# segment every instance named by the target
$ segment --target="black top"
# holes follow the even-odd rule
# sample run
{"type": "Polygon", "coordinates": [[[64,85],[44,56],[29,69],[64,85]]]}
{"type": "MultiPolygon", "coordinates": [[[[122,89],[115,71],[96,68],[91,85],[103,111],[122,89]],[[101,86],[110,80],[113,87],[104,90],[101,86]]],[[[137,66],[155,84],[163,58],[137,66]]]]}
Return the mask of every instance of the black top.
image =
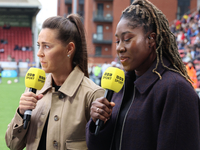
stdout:
{"type": "Polygon", "coordinates": [[[46,121],[45,126],[44,126],[42,134],[38,148],[38,150],[46,150],[46,141],[47,129],[49,116],[48,114],[46,121]]]}
{"type": "MultiPolygon", "coordinates": [[[[45,125],[43,129],[42,135],[40,141],[38,148],[38,150],[46,150],[46,140],[47,130],[48,124],[49,114],[48,114],[45,125]]],[[[51,86],[55,87],[55,91],[59,91],[57,90],[61,87],[56,85],[55,84],[53,80],[53,85],[51,86]]]]}
{"type": "Polygon", "coordinates": [[[125,82],[125,91],[124,95],[120,109],[117,121],[116,126],[115,132],[113,137],[114,137],[113,145],[112,146],[112,150],[118,150],[120,145],[121,131],[122,133],[123,124],[126,118],[126,114],[129,109],[130,106],[132,101],[133,101],[134,89],[134,85],[135,75],[134,73],[130,73],[131,82],[129,81],[130,82],[125,82]]]}

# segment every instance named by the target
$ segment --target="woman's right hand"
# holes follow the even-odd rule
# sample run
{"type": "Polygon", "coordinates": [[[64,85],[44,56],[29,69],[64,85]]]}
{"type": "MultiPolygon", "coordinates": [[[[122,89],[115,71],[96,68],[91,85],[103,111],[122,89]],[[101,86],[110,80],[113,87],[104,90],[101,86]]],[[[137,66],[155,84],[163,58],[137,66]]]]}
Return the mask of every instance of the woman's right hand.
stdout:
{"type": "Polygon", "coordinates": [[[115,103],[114,102],[110,102],[104,97],[102,97],[97,99],[93,102],[92,103],[90,114],[94,122],[96,122],[97,119],[99,119],[105,122],[109,119],[112,113],[112,109],[115,105],[115,103]]]}
{"type": "Polygon", "coordinates": [[[39,101],[43,96],[43,94],[36,95],[35,93],[31,92],[26,92],[28,93],[23,93],[20,98],[19,107],[19,111],[21,115],[24,115],[24,112],[27,110],[31,110],[35,109],[38,99],[39,101]]]}

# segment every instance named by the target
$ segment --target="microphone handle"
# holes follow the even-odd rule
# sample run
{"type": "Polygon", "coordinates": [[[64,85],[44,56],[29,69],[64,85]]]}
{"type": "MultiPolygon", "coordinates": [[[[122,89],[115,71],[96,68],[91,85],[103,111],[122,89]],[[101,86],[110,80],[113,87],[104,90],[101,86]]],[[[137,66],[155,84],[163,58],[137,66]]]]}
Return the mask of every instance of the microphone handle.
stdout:
{"type": "MultiPolygon", "coordinates": [[[[95,125],[96,123],[95,135],[98,135],[99,132],[104,123],[105,122],[99,119],[98,118],[96,122],[95,125]]],[[[110,102],[112,98],[114,91],[106,89],[106,91],[104,95],[105,98],[110,102]]]]}
{"type": "MultiPolygon", "coordinates": [[[[32,110],[26,110],[24,114],[23,121],[24,125],[23,123],[23,128],[26,129],[28,125],[28,121],[29,122],[31,118],[32,110]]],[[[30,88],[29,91],[30,92],[36,93],[36,89],[32,88],[30,88]]]]}

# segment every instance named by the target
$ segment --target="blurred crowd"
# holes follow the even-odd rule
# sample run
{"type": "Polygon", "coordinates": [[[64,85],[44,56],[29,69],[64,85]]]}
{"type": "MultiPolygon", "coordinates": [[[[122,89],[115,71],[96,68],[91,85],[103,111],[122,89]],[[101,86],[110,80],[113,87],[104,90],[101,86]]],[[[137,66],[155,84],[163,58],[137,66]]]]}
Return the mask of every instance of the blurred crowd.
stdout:
{"type": "Polygon", "coordinates": [[[89,66],[88,72],[89,70],[89,76],[92,81],[96,83],[96,84],[101,86],[101,78],[103,74],[108,67],[116,67],[120,69],[123,69],[123,66],[117,62],[115,61],[110,62],[112,63],[105,62],[101,65],[102,64],[94,65],[89,66]]]}
{"type": "Polygon", "coordinates": [[[187,70],[190,77],[193,81],[194,82],[193,85],[195,89],[200,87],[200,10],[199,10],[192,13],[186,14],[183,15],[181,19],[178,20],[178,19],[174,21],[170,27],[171,32],[175,34],[176,39],[178,48],[178,50],[183,61],[186,65],[187,70]]]}

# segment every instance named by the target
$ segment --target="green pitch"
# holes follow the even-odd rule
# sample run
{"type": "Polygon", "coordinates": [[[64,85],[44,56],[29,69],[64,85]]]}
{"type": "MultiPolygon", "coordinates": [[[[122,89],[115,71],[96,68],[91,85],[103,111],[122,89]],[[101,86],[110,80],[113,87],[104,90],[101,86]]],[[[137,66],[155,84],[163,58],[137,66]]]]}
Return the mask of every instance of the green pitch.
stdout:
{"type": "Polygon", "coordinates": [[[15,81],[13,80],[17,78],[2,78],[2,82],[0,85],[0,150],[9,150],[9,148],[7,148],[5,141],[5,135],[7,128],[7,126],[11,121],[14,116],[16,110],[19,105],[19,101],[22,93],[24,92],[25,88],[24,77],[20,77],[20,81],[17,83],[13,82],[15,81]],[[11,82],[11,84],[6,83],[9,79],[11,82]]]}

